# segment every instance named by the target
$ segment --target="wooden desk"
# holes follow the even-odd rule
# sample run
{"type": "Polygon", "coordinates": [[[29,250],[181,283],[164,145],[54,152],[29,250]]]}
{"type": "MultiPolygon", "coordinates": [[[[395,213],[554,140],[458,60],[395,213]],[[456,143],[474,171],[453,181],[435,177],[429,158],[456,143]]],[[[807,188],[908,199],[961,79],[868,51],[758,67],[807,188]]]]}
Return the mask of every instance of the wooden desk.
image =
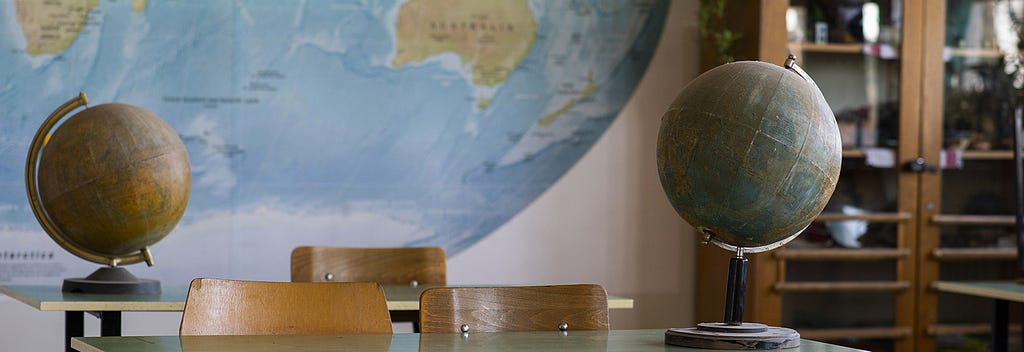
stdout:
{"type": "MultiPolygon", "coordinates": [[[[183,310],[188,287],[163,285],[161,294],[149,295],[115,294],[87,294],[62,292],[60,286],[0,286],[0,292],[41,311],[65,311],[65,343],[67,350],[71,351],[70,338],[84,336],[84,311],[99,318],[101,327],[100,336],[121,336],[121,313],[125,311],[152,311],[179,312],[183,310]]],[[[419,310],[419,296],[428,286],[383,285],[388,307],[394,317],[416,318],[419,310]]],[[[633,299],[609,295],[609,309],[633,309],[633,299]]]]}
{"type": "MultiPolygon", "coordinates": [[[[1011,281],[959,281],[955,282],[945,281],[938,281],[933,285],[938,291],[994,299],[994,316],[992,324],[992,351],[1003,352],[1008,350],[1009,301],[1024,303],[1024,285],[1011,281]]],[[[1024,335],[1022,335],[1022,343],[1024,343],[1024,335]]]]}
{"type": "MultiPolygon", "coordinates": [[[[694,349],[664,345],[664,329],[644,330],[570,331],[563,335],[556,331],[544,332],[470,333],[466,336],[455,333],[372,335],[316,335],[294,336],[183,336],[125,337],[77,337],[72,340],[72,347],[81,352],[116,352],[129,351],[136,352],[159,351],[163,352],[236,351],[399,351],[527,351],[540,350],[563,351],[628,351],[632,352],[699,351],[709,351],[702,349],[694,349]]],[[[796,352],[850,352],[859,350],[808,340],[801,340],[801,345],[795,349],[785,350],[796,352]]]]}

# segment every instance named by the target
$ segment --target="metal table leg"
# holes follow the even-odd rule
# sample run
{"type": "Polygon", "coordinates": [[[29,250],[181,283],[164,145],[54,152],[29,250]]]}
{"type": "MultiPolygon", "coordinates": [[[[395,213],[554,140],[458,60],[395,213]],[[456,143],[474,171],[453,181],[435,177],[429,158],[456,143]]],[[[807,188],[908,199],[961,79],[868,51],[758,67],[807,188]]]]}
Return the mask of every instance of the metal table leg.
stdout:
{"type": "Polygon", "coordinates": [[[101,336],[121,336],[121,311],[102,311],[97,313],[101,323],[101,336]]]}
{"type": "Polygon", "coordinates": [[[70,344],[71,338],[84,336],[84,315],[82,311],[65,311],[65,350],[69,352],[73,351],[70,344]]]}
{"type": "Polygon", "coordinates": [[[1008,301],[1000,299],[994,299],[994,316],[992,330],[992,351],[997,352],[1004,352],[1008,351],[1008,322],[1009,324],[1008,315],[1008,301]]]}

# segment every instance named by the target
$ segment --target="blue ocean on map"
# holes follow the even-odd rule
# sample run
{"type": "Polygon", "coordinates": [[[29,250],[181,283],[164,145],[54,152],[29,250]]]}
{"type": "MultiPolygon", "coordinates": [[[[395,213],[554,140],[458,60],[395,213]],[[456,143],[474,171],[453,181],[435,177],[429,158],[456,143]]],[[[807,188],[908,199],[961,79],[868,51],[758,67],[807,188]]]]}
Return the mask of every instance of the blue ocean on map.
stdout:
{"type": "MultiPolygon", "coordinates": [[[[520,212],[564,174],[601,136],[632,94],[652,56],[665,20],[667,1],[528,1],[527,7],[537,26],[531,45],[501,82],[489,85],[474,81],[474,65],[457,52],[441,50],[415,62],[396,65],[399,13],[407,1],[148,1],[143,9],[133,9],[126,0],[100,0],[83,19],[85,23],[70,44],[53,53],[31,54],[17,1],[0,2],[0,202],[0,260],[6,252],[46,264],[34,272],[0,272],[0,283],[55,283],[53,279],[86,274],[97,267],[62,250],[44,232],[32,214],[25,192],[24,168],[29,144],[40,124],[59,105],[85,91],[91,104],[118,102],[142,106],[164,119],[179,135],[188,149],[193,173],[191,197],[185,215],[170,235],[151,248],[157,264],[142,276],[183,282],[199,275],[286,280],[290,249],[299,245],[371,246],[441,246],[452,256],[479,241],[520,212]]],[[[487,20],[501,21],[500,12],[487,20]]]]}

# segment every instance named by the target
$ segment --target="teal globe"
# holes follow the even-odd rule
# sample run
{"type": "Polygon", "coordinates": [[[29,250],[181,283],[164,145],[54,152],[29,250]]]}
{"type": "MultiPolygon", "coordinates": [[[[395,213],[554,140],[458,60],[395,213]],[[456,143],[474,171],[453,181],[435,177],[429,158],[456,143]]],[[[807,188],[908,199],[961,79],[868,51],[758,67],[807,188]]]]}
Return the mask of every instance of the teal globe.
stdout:
{"type": "Polygon", "coordinates": [[[706,72],[685,86],[663,116],[657,143],[657,160],[660,179],[667,197],[680,216],[697,229],[718,241],[737,247],[758,247],[771,245],[798,234],[822,211],[836,186],[841,166],[841,144],[838,127],[831,109],[812,80],[794,70],[763,62],[745,61],[722,65],[706,72]]]}

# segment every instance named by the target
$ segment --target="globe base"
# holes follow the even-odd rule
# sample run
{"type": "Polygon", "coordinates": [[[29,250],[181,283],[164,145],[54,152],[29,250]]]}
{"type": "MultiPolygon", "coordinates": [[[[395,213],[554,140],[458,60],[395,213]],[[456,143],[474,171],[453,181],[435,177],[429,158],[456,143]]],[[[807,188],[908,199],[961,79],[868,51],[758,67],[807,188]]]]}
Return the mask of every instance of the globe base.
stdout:
{"type": "Polygon", "coordinates": [[[722,323],[700,323],[696,328],[673,328],[666,331],[665,336],[665,343],[671,345],[695,348],[711,349],[744,350],[768,350],[794,348],[800,346],[800,336],[798,332],[792,329],[781,327],[772,327],[758,323],[742,323],[738,325],[722,323]]]}
{"type": "Polygon", "coordinates": [[[161,292],[160,281],[149,279],[140,279],[130,273],[127,269],[119,267],[103,267],[84,278],[68,278],[64,280],[62,292],[86,293],[109,294],[158,294],[161,292]]]}

